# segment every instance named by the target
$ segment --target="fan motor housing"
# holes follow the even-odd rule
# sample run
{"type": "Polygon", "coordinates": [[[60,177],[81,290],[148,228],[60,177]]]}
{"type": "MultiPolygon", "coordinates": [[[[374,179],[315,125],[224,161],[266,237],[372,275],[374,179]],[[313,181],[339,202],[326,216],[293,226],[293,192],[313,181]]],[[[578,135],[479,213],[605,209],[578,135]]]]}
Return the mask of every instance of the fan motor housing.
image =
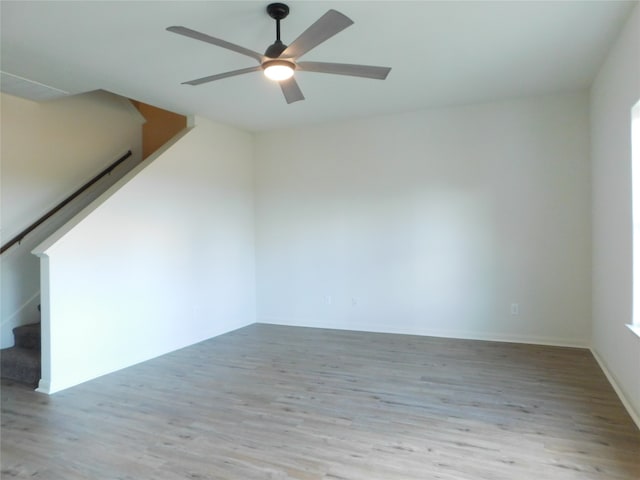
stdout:
{"type": "Polygon", "coordinates": [[[265,56],[271,58],[278,58],[283,51],[287,48],[287,45],[286,45],[280,41],[276,41],[276,42],[269,46],[265,52],[265,56]]]}

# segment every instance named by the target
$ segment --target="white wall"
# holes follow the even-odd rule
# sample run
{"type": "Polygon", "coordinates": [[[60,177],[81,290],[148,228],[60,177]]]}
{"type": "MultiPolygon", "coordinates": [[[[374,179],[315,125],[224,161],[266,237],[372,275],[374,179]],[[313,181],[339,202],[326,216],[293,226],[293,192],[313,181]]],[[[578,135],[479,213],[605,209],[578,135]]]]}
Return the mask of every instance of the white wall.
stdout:
{"type": "Polygon", "coordinates": [[[591,135],[593,178],[593,349],[617,386],[640,425],[640,339],[624,326],[632,321],[632,232],[631,199],[631,108],[640,98],[640,8],[636,7],[634,12],[608,56],[593,85],[591,93],[591,135]]]}
{"type": "Polygon", "coordinates": [[[157,158],[108,193],[97,208],[84,216],[75,227],[39,247],[43,268],[43,376],[40,385],[42,391],[53,392],[254,322],[255,303],[252,141],[251,135],[198,118],[195,127],[157,158]]]}
{"type": "Polygon", "coordinates": [[[261,134],[256,139],[256,209],[258,321],[309,326],[587,346],[590,338],[590,186],[588,96],[586,92],[396,115],[261,134]],[[519,315],[510,314],[511,303],[519,303],[519,315]]]}
{"type": "Polygon", "coordinates": [[[4,94],[0,95],[1,142],[0,235],[4,244],[130,149],[133,153],[132,157],[88,192],[26,238],[23,242],[4,253],[1,260],[0,346],[4,348],[13,344],[12,327],[39,320],[38,306],[40,290],[39,260],[30,253],[34,247],[71,217],[92,198],[105,189],[141,159],[142,124],[144,120],[126,99],[104,92],[93,92],[48,102],[38,103],[4,94]]]}

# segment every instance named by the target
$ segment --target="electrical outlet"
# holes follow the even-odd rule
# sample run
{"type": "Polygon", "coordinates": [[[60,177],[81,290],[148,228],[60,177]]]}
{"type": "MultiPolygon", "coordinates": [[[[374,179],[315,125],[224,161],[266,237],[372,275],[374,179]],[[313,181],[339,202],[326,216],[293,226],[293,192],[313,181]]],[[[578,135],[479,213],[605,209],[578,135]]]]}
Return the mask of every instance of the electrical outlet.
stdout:
{"type": "Polygon", "coordinates": [[[326,305],[332,305],[332,296],[330,295],[328,295],[325,297],[325,301],[326,305]]]}
{"type": "Polygon", "coordinates": [[[520,311],[519,304],[517,303],[512,303],[511,306],[511,314],[514,315],[519,315],[520,311]]]}
{"type": "Polygon", "coordinates": [[[356,307],[357,306],[359,302],[357,297],[352,297],[351,300],[352,307],[356,307]]]}

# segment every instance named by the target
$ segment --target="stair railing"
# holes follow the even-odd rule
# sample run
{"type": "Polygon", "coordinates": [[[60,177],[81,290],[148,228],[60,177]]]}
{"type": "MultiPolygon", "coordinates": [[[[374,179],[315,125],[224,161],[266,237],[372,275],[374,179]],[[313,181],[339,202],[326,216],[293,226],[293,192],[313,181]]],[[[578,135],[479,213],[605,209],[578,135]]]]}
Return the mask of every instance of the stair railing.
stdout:
{"type": "Polygon", "coordinates": [[[0,255],[17,243],[19,245],[26,236],[59,211],[72,201],[105,176],[109,174],[117,167],[132,155],[131,149],[108,167],[86,183],[76,191],[45,214],[28,227],[21,232],[6,243],[0,248],[0,255]]]}

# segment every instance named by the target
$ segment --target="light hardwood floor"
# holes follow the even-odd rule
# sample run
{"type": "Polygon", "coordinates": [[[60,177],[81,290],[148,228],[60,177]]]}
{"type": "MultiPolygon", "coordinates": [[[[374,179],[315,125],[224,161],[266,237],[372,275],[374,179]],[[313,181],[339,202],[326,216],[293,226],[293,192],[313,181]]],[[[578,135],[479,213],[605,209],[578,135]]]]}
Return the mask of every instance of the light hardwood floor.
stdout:
{"type": "Polygon", "coordinates": [[[373,480],[453,479],[488,480],[640,479],[640,435],[588,350],[475,341],[274,326],[256,324],[48,397],[18,385],[2,382],[1,478],[34,478],[52,480],[228,479],[373,480]]]}

